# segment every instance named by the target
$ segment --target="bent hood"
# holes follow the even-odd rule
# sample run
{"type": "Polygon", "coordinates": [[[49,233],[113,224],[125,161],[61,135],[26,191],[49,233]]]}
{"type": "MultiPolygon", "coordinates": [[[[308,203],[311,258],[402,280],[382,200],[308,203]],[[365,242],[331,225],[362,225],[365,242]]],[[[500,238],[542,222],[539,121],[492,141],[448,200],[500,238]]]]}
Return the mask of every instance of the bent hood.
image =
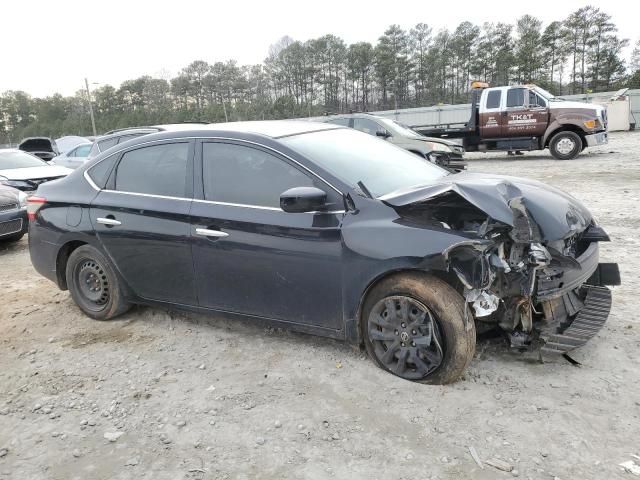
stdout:
{"type": "Polygon", "coordinates": [[[54,140],[44,137],[33,137],[22,140],[18,147],[18,149],[28,152],[47,152],[52,153],[56,156],[59,152],[54,140]]]}
{"type": "Polygon", "coordinates": [[[399,207],[411,204],[432,201],[444,195],[456,194],[470,204],[481,210],[493,219],[512,227],[511,236],[517,241],[551,241],[563,239],[583,230],[591,223],[592,217],[589,211],[576,199],[564,191],[534,180],[508,176],[473,173],[466,172],[440,178],[429,184],[389,194],[379,199],[392,206],[399,207]]]}

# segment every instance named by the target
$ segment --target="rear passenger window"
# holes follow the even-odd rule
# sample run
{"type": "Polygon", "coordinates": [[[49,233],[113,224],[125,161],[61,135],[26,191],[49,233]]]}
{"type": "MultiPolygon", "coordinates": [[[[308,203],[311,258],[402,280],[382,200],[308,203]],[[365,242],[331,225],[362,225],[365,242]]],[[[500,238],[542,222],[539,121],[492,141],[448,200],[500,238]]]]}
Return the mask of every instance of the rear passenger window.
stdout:
{"type": "Polygon", "coordinates": [[[507,107],[520,107],[524,106],[525,102],[525,88],[513,88],[508,90],[507,97],[507,107]]]}
{"type": "Polygon", "coordinates": [[[327,123],[344,126],[349,126],[349,123],[350,119],[348,118],[339,118],[337,119],[333,119],[328,121],[327,123]]]}
{"type": "Polygon", "coordinates": [[[130,134],[121,136],[118,140],[118,144],[120,144],[132,139],[146,134],[147,133],[139,133],[137,134],[130,134]]]}
{"type": "Polygon", "coordinates": [[[101,161],[94,166],[88,169],[87,173],[96,185],[100,188],[105,188],[108,179],[114,164],[117,155],[111,155],[111,156],[101,161]]]}
{"type": "Polygon", "coordinates": [[[494,90],[489,92],[487,97],[486,108],[489,109],[493,109],[498,108],[500,107],[501,95],[501,90],[494,90]]]}
{"type": "Polygon", "coordinates": [[[315,186],[313,180],[308,176],[282,159],[259,149],[234,144],[220,143],[203,143],[203,175],[205,200],[254,206],[273,207],[280,207],[280,194],[293,187],[315,186]]]}
{"type": "Polygon", "coordinates": [[[119,191],[176,197],[184,197],[186,193],[186,183],[189,143],[174,143],[145,147],[130,151],[124,154],[116,169],[115,182],[115,189],[119,191]]]}
{"type": "Polygon", "coordinates": [[[102,152],[109,148],[117,144],[118,138],[116,137],[107,139],[99,141],[98,140],[98,145],[100,152],[102,152]]]}
{"type": "Polygon", "coordinates": [[[91,148],[91,145],[84,145],[79,147],[75,150],[75,155],[73,156],[80,157],[87,157],[91,148]]]}

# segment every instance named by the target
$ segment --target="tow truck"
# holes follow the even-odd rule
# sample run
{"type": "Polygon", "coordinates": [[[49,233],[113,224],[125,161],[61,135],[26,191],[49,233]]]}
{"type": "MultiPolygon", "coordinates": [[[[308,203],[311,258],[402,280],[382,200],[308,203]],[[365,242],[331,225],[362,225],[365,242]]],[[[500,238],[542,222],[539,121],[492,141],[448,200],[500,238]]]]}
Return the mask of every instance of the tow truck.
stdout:
{"type": "Polygon", "coordinates": [[[411,126],[414,130],[426,136],[460,140],[466,151],[497,151],[518,152],[549,149],[553,157],[559,160],[568,160],[577,157],[585,148],[608,143],[607,118],[606,108],[595,104],[567,101],[557,97],[537,85],[523,85],[491,87],[485,82],[472,82],[470,120],[464,124],[434,125],[411,126]]]}

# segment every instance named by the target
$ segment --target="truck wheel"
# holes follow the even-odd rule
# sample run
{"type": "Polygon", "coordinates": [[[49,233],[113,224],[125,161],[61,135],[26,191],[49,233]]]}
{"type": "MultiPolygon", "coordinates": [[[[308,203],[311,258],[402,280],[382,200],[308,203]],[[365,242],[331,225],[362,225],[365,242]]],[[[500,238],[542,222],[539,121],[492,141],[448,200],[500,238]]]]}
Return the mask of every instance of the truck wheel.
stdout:
{"type": "Polygon", "coordinates": [[[366,349],[370,357],[380,368],[407,380],[433,384],[446,384],[458,380],[474,356],[476,335],[474,320],[471,314],[465,319],[465,306],[463,298],[450,285],[435,277],[418,273],[407,273],[392,276],[376,285],[367,296],[362,311],[361,326],[366,349]]]}
{"type": "Polygon", "coordinates": [[[583,141],[577,133],[570,131],[562,131],[553,136],[549,144],[550,151],[553,157],[559,160],[569,160],[575,158],[583,149],[583,141]]]}

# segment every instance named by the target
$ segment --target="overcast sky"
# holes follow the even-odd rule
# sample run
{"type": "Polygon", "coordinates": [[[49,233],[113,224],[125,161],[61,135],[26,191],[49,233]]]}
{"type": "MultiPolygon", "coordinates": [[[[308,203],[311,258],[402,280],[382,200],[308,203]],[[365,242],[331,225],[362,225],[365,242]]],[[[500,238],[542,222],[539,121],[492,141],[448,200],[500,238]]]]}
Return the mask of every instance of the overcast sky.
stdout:
{"type": "Polygon", "coordinates": [[[605,2],[587,2],[578,0],[500,1],[459,0],[453,1],[401,0],[369,1],[343,0],[211,0],[207,1],[85,0],[1,0],[0,5],[0,92],[10,89],[23,90],[35,96],[49,95],[56,92],[68,95],[82,87],[84,76],[93,82],[117,85],[124,80],[147,74],[163,77],[171,77],[193,60],[201,59],[212,63],[219,60],[236,59],[241,64],[259,63],[266,57],[269,46],[285,34],[301,41],[330,33],[340,36],[348,43],[359,41],[375,42],[389,24],[397,23],[407,30],[421,21],[436,29],[454,29],[461,21],[468,20],[479,25],[486,21],[513,23],[517,17],[527,13],[537,16],[545,22],[562,19],[577,8],[593,3],[611,15],[621,34],[633,43],[640,37],[640,2],[636,0],[609,0],[605,2]]]}

